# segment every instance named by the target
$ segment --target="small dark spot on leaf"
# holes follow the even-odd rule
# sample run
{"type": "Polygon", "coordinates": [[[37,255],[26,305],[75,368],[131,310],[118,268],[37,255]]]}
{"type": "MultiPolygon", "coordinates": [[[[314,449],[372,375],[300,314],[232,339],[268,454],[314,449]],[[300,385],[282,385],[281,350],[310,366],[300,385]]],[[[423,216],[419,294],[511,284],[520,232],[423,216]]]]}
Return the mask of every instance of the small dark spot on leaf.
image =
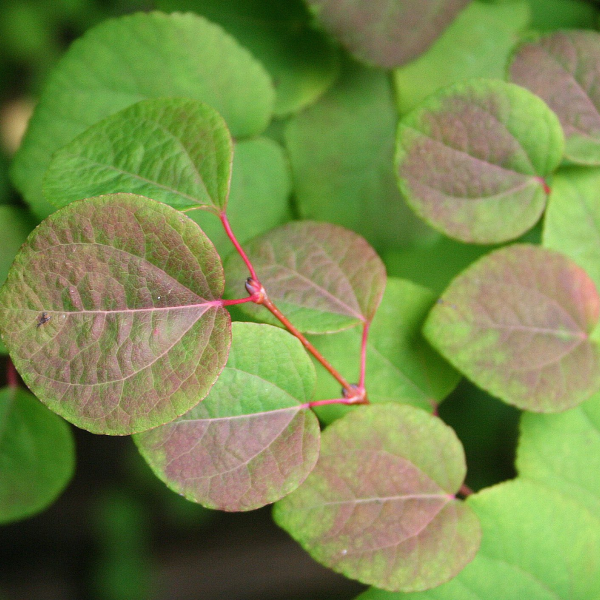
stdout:
{"type": "Polygon", "coordinates": [[[42,312],[40,316],[38,317],[36,327],[37,328],[47,323],[51,318],[52,317],[46,313],[48,312],[42,312]]]}

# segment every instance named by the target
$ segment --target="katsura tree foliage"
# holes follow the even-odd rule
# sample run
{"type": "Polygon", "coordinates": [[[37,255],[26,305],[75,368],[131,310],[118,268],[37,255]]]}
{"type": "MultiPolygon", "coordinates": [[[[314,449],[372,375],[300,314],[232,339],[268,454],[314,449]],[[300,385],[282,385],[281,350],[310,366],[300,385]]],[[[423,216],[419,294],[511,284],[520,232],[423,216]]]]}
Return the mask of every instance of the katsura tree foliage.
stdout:
{"type": "Polygon", "coordinates": [[[12,166],[12,178],[31,211],[3,207],[12,266],[0,291],[0,330],[10,355],[8,387],[0,392],[0,522],[22,518],[48,505],[66,484],[73,470],[73,449],[66,421],[97,434],[130,435],[159,480],[191,501],[224,511],[245,511],[274,503],[274,519],[321,564],[372,587],[360,599],[588,599],[600,597],[600,348],[598,339],[600,258],[600,35],[591,29],[596,17],[594,7],[568,0],[550,24],[537,2],[309,0],[305,3],[258,0],[163,1],[157,8],[190,11],[138,13],[103,22],[74,43],[50,76],[12,166]],[[473,492],[463,484],[467,468],[461,441],[438,415],[438,407],[463,377],[522,412],[515,479],[473,492]],[[40,222],[17,252],[32,216],[40,222]],[[442,265],[443,277],[428,278],[430,264],[442,265]],[[12,363],[31,392],[20,388],[12,363]]]}

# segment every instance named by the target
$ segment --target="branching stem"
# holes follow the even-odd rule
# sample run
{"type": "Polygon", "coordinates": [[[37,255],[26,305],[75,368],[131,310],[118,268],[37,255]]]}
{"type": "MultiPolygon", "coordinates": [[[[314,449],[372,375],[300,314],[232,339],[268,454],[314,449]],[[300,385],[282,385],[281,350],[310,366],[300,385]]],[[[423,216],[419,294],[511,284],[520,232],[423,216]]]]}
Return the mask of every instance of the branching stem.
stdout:
{"type": "Polygon", "coordinates": [[[252,264],[248,257],[239,243],[232,230],[230,224],[226,215],[224,211],[219,214],[223,226],[227,235],[246,265],[249,271],[252,278],[258,280],[256,273],[252,264]]]}

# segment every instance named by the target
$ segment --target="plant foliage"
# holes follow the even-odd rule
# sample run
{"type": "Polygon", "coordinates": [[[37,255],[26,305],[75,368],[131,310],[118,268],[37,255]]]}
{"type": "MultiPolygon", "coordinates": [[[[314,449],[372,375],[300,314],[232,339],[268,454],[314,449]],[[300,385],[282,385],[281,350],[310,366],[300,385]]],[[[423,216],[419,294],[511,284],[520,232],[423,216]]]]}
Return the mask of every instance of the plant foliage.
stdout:
{"type": "MultiPolygon", "coordinates": [[[[130,435],[159,480],[191,501],[225,511],[247,511],[275,502],[274,519],[321,564],[372,587],[360,600],[513,598],[583,600],[600,597],[600,486],[600,352],[598,347],[600,180],[600,35],[589,29],[561,29],[569,20],[544,21],[538,2],[310,0],[165,1],[157,3],[167,12],[138,13],[104,21],[75,42],[51,73],[11,168],[12,179],[30,209],[0,206],[5,247],[0,264],[0,332],[10,355],[8,385],[0,393],[0,523],[22,518],[46,507],[65,486],[73,470],[73,447],[66,421],[97,434],[130,435]],[[465,484],[467,467],[460,439],[438,414],[439,406],[462,377],[522,412],[515,479],[473,492],[465,484]],[[34,396],[20,388],[12,363],[34,396]]],[[[573,0],[561,0],[577,9],[577,25],[584,28],[596,11],[573,0]]]]}

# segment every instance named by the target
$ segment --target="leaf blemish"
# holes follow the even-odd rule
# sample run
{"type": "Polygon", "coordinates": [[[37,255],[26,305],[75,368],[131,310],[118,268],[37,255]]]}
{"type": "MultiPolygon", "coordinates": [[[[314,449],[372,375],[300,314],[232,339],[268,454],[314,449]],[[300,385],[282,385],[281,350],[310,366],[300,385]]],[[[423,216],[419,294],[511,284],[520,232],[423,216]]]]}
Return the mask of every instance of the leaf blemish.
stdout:
{"type": "Polygon", "coordinates": [[[40,316],[38,317],[36,327],[37,328],[47,323],[51,318],[52,317],[46,313],[48,312],[42,312],[40,316]]]}

